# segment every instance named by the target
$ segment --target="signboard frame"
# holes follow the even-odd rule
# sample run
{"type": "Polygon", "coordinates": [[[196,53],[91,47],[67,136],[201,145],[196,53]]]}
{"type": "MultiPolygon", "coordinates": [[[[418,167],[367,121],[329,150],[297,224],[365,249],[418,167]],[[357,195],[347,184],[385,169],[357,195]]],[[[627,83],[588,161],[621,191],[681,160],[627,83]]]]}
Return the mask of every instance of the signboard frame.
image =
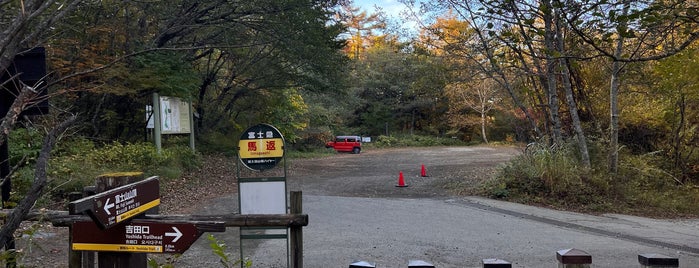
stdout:
{"type": "MultiPolygon", "coordinates": [[[[154,92],[152,95],[152,105],[153,133],[153,140],[159,155],[162,149],[162,135],[167,134],[189,134],[189,143],[190,147],[194,152],[195,148],[194,125],[194,109],[191,101],[182,101],[181,99],[174,97],[166,97],[168,96],[161,97],[158,93],[154,92]],[[175,99],[179,102],[178,106],[186,106],[187,114],[183,114],[182,112],[177,113],[180,127],[184,124],[183,120],[187,122],[188,127],[186,127],[187,131],[185,133],[183,130],[175,131],[169,128],[164,128],[163,126],[169,119],[164,117],[162,113],[165,108],[165,105],[161,105],[165,99],[169,103],[170,99],[175,99]],[[182,119],[186,117],[186,120],[182,119]]],[[[146,124],[146,128],[147,130],[148,122],[146,124]]]]}

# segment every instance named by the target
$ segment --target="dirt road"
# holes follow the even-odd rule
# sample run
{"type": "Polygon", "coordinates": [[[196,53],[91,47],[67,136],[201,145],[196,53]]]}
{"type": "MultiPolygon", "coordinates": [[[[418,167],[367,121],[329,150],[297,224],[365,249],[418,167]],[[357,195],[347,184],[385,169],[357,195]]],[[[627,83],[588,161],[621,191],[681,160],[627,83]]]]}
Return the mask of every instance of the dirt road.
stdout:
{"type": "Polygon", "coordinates": [[[451,184],[459,184],[467,191],[479,186],[483,180],[490,178],[498,165],[503,164],[513,156],[521,152],[517,147],[496,147],[474,146],[472,147],[450,147],[404,148],[376,150],[366,150],[359,154],[339,154],[331,157],[316,159],[298,159],[291,162],[289,185],[290,190],[299,190],[310,195],[322,195],[368,197],[442,197],[452,195],[442,187],[451,184]],[[396,188],[401,171],[408,188],[396,188]],[[422,165],[424,166],[428,177],[420,177],[422,165]]]}
{"type": "MultiPolygon", "coordinates": [[[[480,260],[487,258],[499,258],[511,261],[514,267],[555,267],[557,262],[555,256],[557,251],[572,248],[584,249],[594,257],[594,267],[636,267],[638,254],[657,253],[678,257],[682,267],[695,267],[699,260],[699,221],[661,221],[621,215],[606,215],[596,216],[545,209],[479,198],[453,195],[442,186],[458,184],[466,189],[463,193],[467,194],[491,176],[496,167],[520,152],[517,148],[495,147],[441,147],[437,148],[412,148],[366,151],[359,155],[341,154],[326,158],[295,160],[290,163],[288,183],[289,190],[304,192],[304,213],[309,214],[310,222],[304,229],[304,268],[345,267],[350,263],[360,260],[375,263],[377,267],[405,267],[409,260],[423,260],[442,268],[481,267],[480,260]],[[408,187],[395,187],[401,171],[408,187]],[[426,167],[428,177],[419,177],[422,164],[426,167]]],[[[243,244],[243,255],[252,259],[253,267],[286,267],[284,240],[262,240],[243,244]]],[[[210,252],[201,241],[182,257],[179,264],[185,267],[216,266],[210,252]]],[[[205,212],[224,211],[237,201],[232,197],[224,197],[205,206],[205,212]]],[[[226,231],[226,236],[218,236],[237,253],[236,230],[226,231]]]]}

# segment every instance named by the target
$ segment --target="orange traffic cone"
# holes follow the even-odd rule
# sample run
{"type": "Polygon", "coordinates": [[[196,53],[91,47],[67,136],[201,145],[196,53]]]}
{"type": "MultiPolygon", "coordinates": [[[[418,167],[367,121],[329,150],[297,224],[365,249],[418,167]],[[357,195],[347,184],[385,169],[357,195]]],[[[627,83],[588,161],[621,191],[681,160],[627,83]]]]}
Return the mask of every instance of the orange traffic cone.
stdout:
{"type": "Polygon", "coordinates": [[[403,173],[401,172],[400,171],[399,176],[398,185],[397,183],[396,187],[405,187],[409,186],[405,183],[403,173]]]}
{"type": "Polygon", "coordinates": [[[425,164],[421,165],[421,177],[427,177],[426,170],[424,165],[425,164]]]}

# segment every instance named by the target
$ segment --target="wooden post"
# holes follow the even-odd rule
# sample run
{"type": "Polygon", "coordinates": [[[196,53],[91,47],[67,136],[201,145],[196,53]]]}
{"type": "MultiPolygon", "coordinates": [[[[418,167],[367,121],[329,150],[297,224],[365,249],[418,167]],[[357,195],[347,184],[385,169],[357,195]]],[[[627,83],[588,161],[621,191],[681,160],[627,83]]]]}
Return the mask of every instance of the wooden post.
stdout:
{"type": "MultiPolygon", "coordinates": [[[[290,246],[291,268],[303,268],[303,250],[302,227],[300,226],[290,227],[290,246]]],[[[302,192],[298,191],[290,191],[290,214],[302,214],[302,192]]]]}
{"type": "MultiPolygon", "coordinates": [[[[132,253],[110,252],[98,252],[97,256],[99,268],[147,268],[147,253],[132,253]]],[[[143,180],[143,172],[124,172],[120,173],[102,174],[96,180],[96,192],[99,193],[142,180],[143,180]]]]}
{"type": "Polygon", "coordinates": [[[661,254],[639,254],[638,257],[639,264],[644,268],[662,268],[660,267],[666,268],[679,267],[679,262],[678,258],[668,256],[661,254]]]}
{"type": "Polygon", "coordinates": [[[482,260],[483,268],[511,268],[512,264],[509,262],[505,260],[497,259],[493,258],[491,259],[484,259],[482,260]]]}
{"type": "Polygon", "coordinates": [[[592,258],[590,254],[584,251],[579,249],[572,248],[570,249],[566,249],[557,251],[557,260],[559,261],[558,268],[589,268],[592,262],[592,258]]]}
{"type": "MultiPolygon", "coordinates": [[[[95,252],[83,251],[82,258],[82,268],[93,268],[97,265],[96,264],[97,253],[95,252]]],[[[91,196],[96,194],[96,186],[92,185],[94,186],[85,186],[83,189],[83,195],[84,197],[91,196]]],[[[72,236],[72,231],[71,234],[72,236]]]]}
{"type": "Polygon", "coordinates": [[[434,268],[436,267],[432,264],[422,260],[409,260],[408,267],[409,268],[434,268]]]}
{"type": "MultiPolygon", "coordinates": [[[[88,255],[94,254],[94,252],[73,251],[72,248],[73,241],[72,232],[73,227],[68,225],[69,231],[69,239],[68,243],[69,251],[68,249],[69,259],[68,257],[69,268],[94,268],[94,256],[92,259],[93,266],[89,266],[89,264],[86,260],[88,255]]],[[[70,201],[74,201],[80,199],[86,195],[85,190],[81,193],[72,193],[68,196],[70,201]]]]}
{"type": "Polygon", "coordinates": [[[158,93],[152,93],[153,109],[154,127],[153,131],[154,135],[154,141],[156,148],[158,154],[160,154],[162,149],[162,145],[161,134],[162,134],[161,115],[160,98],[158,93]]]}

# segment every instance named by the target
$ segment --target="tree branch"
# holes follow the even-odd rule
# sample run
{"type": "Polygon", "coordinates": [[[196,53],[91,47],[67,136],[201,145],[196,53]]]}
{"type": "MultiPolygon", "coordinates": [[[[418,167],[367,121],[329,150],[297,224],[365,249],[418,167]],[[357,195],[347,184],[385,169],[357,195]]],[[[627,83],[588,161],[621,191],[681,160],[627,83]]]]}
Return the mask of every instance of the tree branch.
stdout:
{"type": "Polygon", "coordinates": [[[47,169],[48,163],[52,149],[60,135],[77,119],[77,115],[73,115],[52,129],[45,138],[40,152],[36,162],[34,181],[28,193],[19,203],[10,215],[5,223],[0,230],[0,245],[4,245],[9,240],[41,195],[47,182],[47,169]]]}

